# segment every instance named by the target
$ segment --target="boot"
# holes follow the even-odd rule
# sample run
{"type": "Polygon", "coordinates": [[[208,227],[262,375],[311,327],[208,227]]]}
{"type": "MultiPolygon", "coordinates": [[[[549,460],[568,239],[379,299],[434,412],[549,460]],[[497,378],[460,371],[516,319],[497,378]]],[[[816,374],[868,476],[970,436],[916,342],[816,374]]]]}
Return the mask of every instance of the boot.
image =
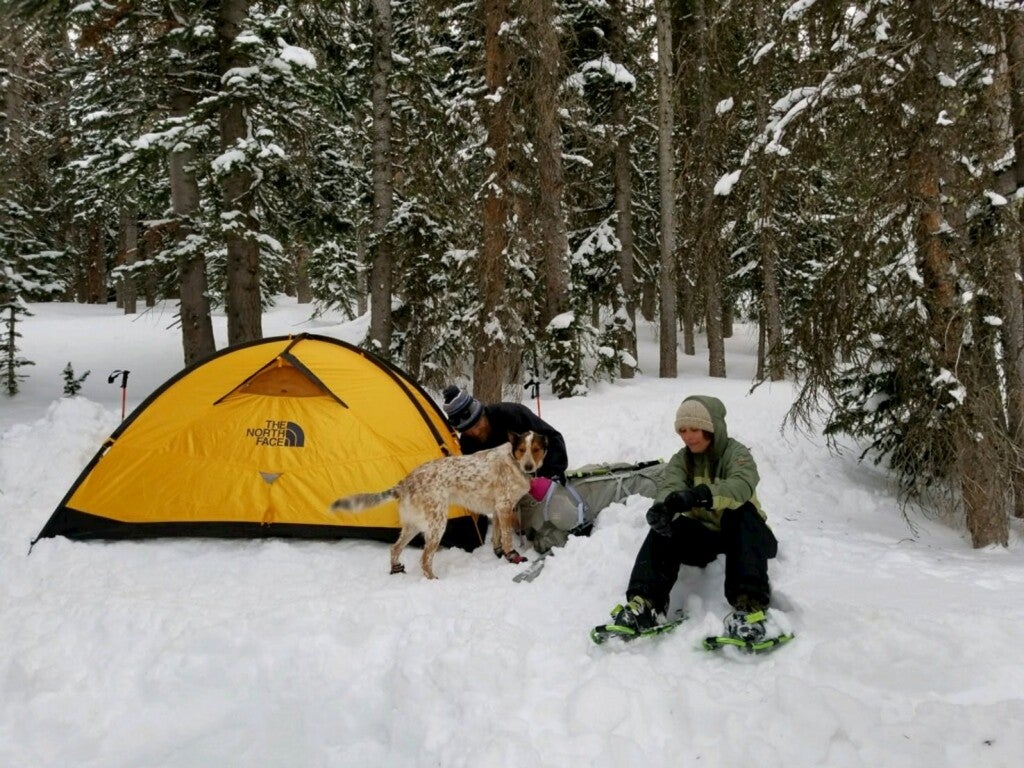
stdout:
{"type": "Polygon", "coordinates": [[[758,643],[765,639],[767,634],[765,612],[767,608],[765,604],[746,595],[740,595],[734,603],[734,611],[727,616],[725,622],[725,635],[741,640],[747,643],[758,643]]]}
{"type": "Polygon", "coordinates": [[[612,620],[611,624],[629,630],[634,633],[639,634],[654,627],[658,622],[657,614],[652,603],[641,595],[635,595],[624,605],[617,605],[611,612],[612,620]]]}

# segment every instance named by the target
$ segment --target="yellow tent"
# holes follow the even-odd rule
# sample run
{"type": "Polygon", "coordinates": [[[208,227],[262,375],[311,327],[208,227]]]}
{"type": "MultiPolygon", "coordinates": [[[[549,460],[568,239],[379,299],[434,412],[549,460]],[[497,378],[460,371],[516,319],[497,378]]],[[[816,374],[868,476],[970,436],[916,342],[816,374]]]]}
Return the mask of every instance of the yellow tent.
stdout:
{"type": "MultiPolygon", "coordinates": [[[[457,439],[433,400],[397,368],[354,346],[323,336],[305,335],[271,338],[226,349],[176,375],[153,393],[117,429],[89,463],[36,539],[60,535],[74,539],[113,539],[164,536],[288,536],[318,538],[358,537],[393,542],[399,526],[395,501],[358,515],[328,512],[330,502],[341,495],[389,488],[423,462],[459,452],[457,439]]],[[[465,509],[451,508],[446,543],[470,549],[480,543],[482,532],[465,509]]]]}

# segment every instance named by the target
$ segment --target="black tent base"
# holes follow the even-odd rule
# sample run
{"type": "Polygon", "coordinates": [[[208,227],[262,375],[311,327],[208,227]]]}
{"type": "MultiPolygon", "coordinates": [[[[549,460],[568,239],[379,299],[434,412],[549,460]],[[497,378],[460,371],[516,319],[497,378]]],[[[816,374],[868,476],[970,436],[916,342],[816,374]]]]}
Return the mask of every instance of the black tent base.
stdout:
{"type": "MultiPolygon", "coordinates": [[[[62,536],[74,540],[135,540],[176,537],[239,539],[279,538],[324,540],[361,539],[392,543],[398,538],[398,528],[371,527],[210,521],[194,522],[125,523],[63,507],[56,512],[32,544],[43,538],[62,536]]],[[[449,520],[441,545],[471,551],[485,541],[489,520],[483,515],[475,517],[467,516],[449,520]]],[[[417,536],[410,545],[423,547],[422,536],[417,536]]]]}

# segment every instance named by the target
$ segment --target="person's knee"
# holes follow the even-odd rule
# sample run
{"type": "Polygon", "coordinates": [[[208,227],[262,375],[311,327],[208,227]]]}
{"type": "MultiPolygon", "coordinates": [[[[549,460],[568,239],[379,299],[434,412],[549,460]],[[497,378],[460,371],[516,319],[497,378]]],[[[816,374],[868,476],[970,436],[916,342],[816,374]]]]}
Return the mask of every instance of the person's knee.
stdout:
{"type": "Polygon", "coordinates": [[[747,502],[739,507],[723,510],[720,520],[720,526],[723,532],[739,530],[742,527],[754,524],[761,520],[760,516],[755,506],[751,502],[747,502]]]}

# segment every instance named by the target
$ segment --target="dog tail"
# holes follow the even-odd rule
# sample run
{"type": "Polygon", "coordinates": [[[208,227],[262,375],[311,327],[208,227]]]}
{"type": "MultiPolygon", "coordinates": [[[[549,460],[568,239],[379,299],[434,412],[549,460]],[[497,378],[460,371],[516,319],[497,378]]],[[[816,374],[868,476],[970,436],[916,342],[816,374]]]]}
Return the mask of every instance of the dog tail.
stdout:
{"type": "Polygon", "coordinates": [[[358,513],[381,505],[397,497],[397,489],[393,487],[384,491],[373,493],[362,493],[336,499],[330,506],[332,512],[349,512],[358,513]]]}

